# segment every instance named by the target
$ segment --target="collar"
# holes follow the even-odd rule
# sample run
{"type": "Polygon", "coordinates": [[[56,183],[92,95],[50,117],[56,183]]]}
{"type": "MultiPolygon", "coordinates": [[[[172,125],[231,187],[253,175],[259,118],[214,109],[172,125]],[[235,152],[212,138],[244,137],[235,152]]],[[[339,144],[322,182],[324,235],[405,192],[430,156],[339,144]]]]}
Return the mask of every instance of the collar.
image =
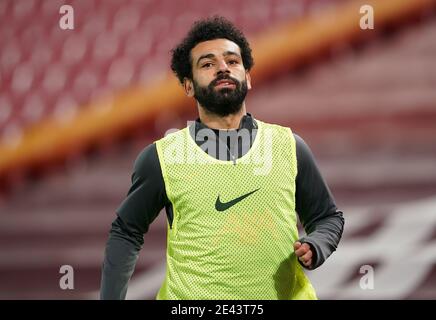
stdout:
{"type": "MultiPolygon", "coordinates": [[[[241,119],[239,126],[237,130],[244,128],[247,129],[251,132],[252,129],[256,129],[257,128],[257,124],[255,120],[250,113],[246,113],[241,119]]],[[[210,129],[216,132],[217,134],[219,131],[219,129],[212,129],[208,127],[208,126],[201,122],[200,118],[195,119],[195,131],[197,132],[202,129],[206,129],[204,128],[210,129]]]]}

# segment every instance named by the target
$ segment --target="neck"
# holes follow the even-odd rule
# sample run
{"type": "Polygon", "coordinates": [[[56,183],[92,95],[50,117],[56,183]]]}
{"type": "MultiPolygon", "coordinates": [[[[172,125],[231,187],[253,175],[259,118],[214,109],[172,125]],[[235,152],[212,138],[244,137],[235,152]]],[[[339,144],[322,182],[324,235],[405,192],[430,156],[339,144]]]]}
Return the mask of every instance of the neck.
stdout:
{"type": "Polygon", "coordinates": [[[237,113],[228,115],[226,116],[222,116],[208,112],[208,111],[199,105],[198,108],[200,121],[208,127],[212,129],[238,129],[242,118],[246,113],[245,102],[243,102],[241,109],[237,113]]]}

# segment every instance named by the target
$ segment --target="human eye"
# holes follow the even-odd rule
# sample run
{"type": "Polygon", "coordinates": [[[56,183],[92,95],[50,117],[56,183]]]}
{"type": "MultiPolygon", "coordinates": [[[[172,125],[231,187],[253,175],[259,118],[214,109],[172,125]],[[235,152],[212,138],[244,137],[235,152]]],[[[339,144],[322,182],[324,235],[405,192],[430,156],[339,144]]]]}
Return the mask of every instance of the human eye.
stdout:
{"type": "Polygon", "coordinates": [[[213,65],[212,64],[211,62],[206,62],[208,63],[204,63],[201,67],[202,68],[209,68],[213,65]]]}

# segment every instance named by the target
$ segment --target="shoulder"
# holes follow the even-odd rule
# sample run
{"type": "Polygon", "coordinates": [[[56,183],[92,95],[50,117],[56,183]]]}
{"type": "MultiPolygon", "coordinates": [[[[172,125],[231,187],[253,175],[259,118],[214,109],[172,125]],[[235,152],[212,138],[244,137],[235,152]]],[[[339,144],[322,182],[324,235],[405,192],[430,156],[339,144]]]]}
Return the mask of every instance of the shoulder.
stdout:
{"type": "Polygon", "coordinates": [[[288,127],[283,126],[278,124],[266,122],[262,121],[258,119],[256,119],[255,122],[259,128],[260,127],[274,129],[281,131],[290,131],[290,128],[288,127]]]}
{"type": "Polygon", "coordinates": [[[293,132],[291,128],[289,127],[284,126],[276,124],[264,122],[256,119],[256,120],[259,124],[265,128],[275,129],[281,133],[289,136],[289,133],[293,134],[291,135],[295,140],[297,149],[303,149],[303,151],[310,151],[309,147],[308,146],[304,140],[300,136],[293,132]]]}
{"type": "Polygon", "coordinates": [[[155,169],[159,169],[160,171],[160,166],[155,143],[152,143],[145,147],[139,154],[136,159],[134,163],[134,172],[141,176],[144,176],[151,172],[155,169]]]}
{"type": "Polygon", "coordinates": [[[293,133],[293,134],[296,144],[297,153],[308,154],[308,153],[310,154],[311,152],[309,147],[302,137],[301,137],[295,133],[293,133]]]}
{"type": "Polygon", "coordinates": [[[296,147],[296,154],[299,171],[310,172],[317,167],[317,164],[314,156],[308,144],[298,135],[294,133],[293,132],[294,139],[295,137],[296,147]]]}
{"type": "Polygon", "coordinates": [[[190,130],[194,130],[194,126],[191,125],[191,126],[183,128],[184,129],[171,129],[167,131],[165,135],[161,138],[155,141],[155,143],[156,145],[168,143],[174,141],[175,139],[179,139],[185,137],[186,133],[186,131],[190,130]]]}
{"type": "Polygon", "coordinates": [[[291,128],[277,124],[260,121],[260,120],[256,119],[258,127],[258,129],[262,130],[265,134],[268,132],[276,137],[280,139],[289,140],[289,138],[292,138],[292,132],[291,128]]]}

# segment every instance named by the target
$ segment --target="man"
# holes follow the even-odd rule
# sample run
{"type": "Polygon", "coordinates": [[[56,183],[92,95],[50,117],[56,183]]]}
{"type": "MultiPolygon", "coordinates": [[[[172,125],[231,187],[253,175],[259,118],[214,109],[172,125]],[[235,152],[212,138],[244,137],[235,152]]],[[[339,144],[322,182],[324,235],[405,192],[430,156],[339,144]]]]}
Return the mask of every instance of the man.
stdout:
{"type": "Polygon", "coordinates": [[[157,299],[316,299],[315,293],[302,267],[312,270],[320,266],[337,247],[342,234],[344,221],[327,186],[322,178],[311,153],[305,142],[288,128],[262,122],[246,112],[245,97],[251,87],[250,70],[253,65],[250,46],[244,36],[233,24],[219,16],[196,22],[186,37],[173,51],[171,66],[188,96],[196,99],[199,117],[194,123],[146,147],[136,160],[129,193],[117,212],[117,218],[113,223],[106,249],[102,273],[101,299],[125,299],[127,286],[143,243],[143,235],[162,208],[166,208],[168,225],[166,277],[157,295],[157,299]],[[297,213],[308,236],[298,238],[297,213]]]}

